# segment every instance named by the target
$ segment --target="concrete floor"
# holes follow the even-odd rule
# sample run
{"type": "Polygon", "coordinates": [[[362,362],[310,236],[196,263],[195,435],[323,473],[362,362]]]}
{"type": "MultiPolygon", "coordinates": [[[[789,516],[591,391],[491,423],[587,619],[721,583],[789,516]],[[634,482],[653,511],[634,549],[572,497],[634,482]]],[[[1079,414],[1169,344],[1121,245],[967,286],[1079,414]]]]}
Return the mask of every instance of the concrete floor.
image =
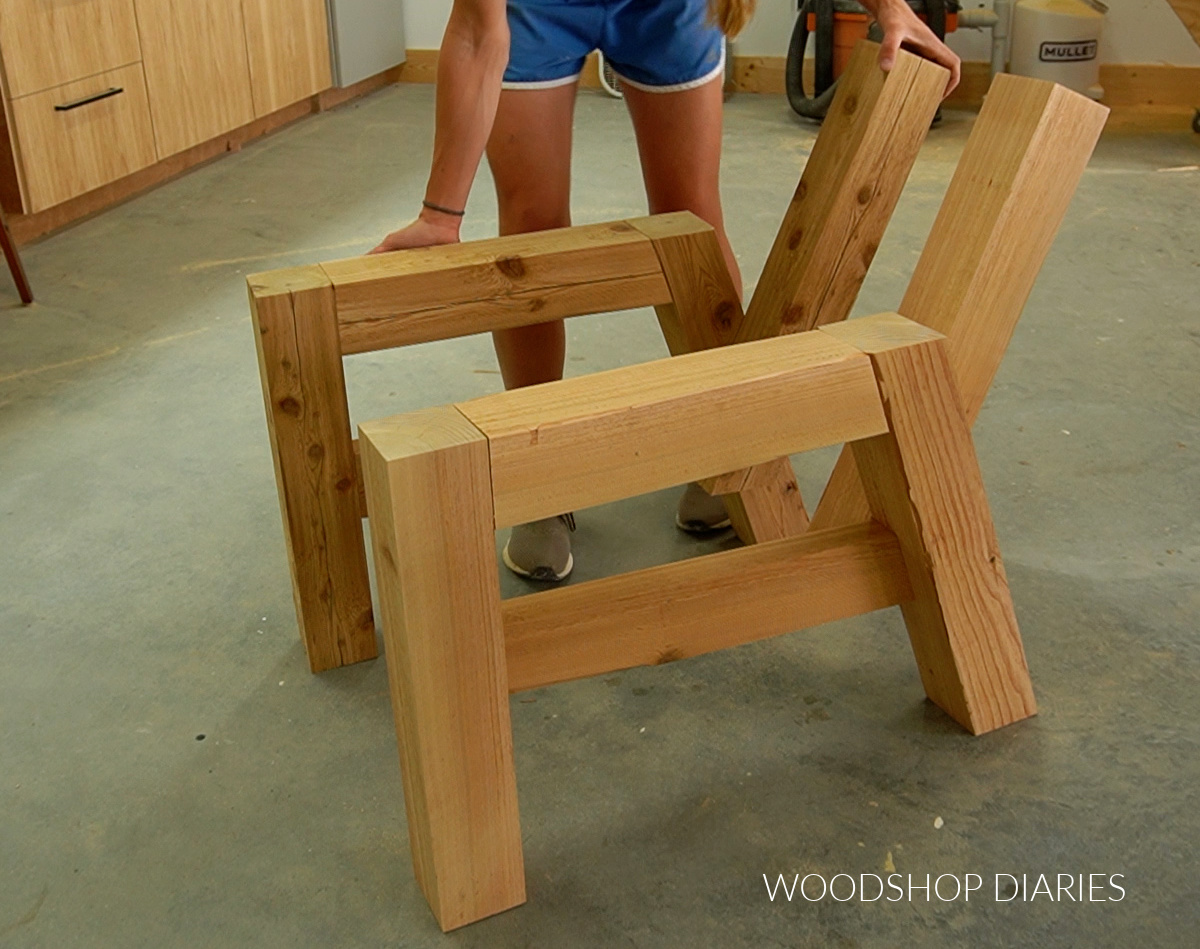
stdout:
{"type": "MultiPolygon", "coordinates": [[[[1104,140],[1085,178],[975,431],[1042,713],[1034,720],[973,740],[925,701],[897,609],[709,657],[541,690],[512,701],[530,902],[524,907],[443,938],[412,879],[384,661],[310,677],[297,636],[244,286],[245,273],[358,253],[413,213],[427,170],[432,90],[406,85],[307,121],[24,251],[39,304],[23,310],[6,281],[0,287],[0,944],[6,947],[745,946],[1194,946],[1200,920],[1191,865],[1200,836],[1200,635],[1200,415],[1200,172],[1200,149],[1191,133],[1104,140]],[[985,885],[969,902],[769,900],[763,874],[885,872],[981,875],[985,885]],[[994,875],[1123,874],[1123,902],[996,901],[994,875]]],[[[729,102],[725,190],[731,234],[752,285],[813,139],[777,98],[742,96],[729,102]]],[[[493,390],[500,384],[486,338],[347,359],[352,411],[360,420],[493,390]]],[[[953,112],[931,135],[857,307],[861,314],[896,306],[971,122],[953,112]]],[[[580,514],[577,580],[730,545],[728,537],[698,546],[671,527],[671,491],[580,514]]],[[[642,213],[638,168],[621,104],[587,93],[578,107],[578,222],[642,213]]],[[[666,354],[650,312],[576,320],[568,371],[582,373],[666,354]]],[[[495,200],[481,178],[465,229],[469,238],[494,232],[495,200]]],[[[802,487],[815,498],[832,456],[798,459],[802,487]]]]}

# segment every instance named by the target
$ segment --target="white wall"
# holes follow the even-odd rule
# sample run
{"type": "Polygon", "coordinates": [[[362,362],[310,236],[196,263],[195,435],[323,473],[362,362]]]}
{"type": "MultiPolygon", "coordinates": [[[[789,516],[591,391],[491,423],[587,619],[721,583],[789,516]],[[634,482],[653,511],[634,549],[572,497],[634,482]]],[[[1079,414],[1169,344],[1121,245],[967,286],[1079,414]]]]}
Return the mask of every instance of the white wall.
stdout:
{"type": "MultiPolygon", "coordinates": [[[[1165,0],[1106,0],[1110,8],[1101,49],[1101,62],[1128,63],[1162,63],[1174,65],[1200,66],[1200,50],[1165,0]]],[[[737,43],[736,54],[747,56],[785,56],[796,10],[795,0],[759,0],[759,11],[737,43]]],[[[413,49],[438,48],[451,6],[451,0],[405,0],[406,43],[413,49]]],[[[985,61],[990,58],[988,33],[964,29],[949,38],[950,45],[966,60],[985,61]]],[[[962,0],[965,7],[991,5],[977,0],[962,0]]]]}
{"type": "Polygon", "coordinates": [[[404,0],[404,20],[406,40],[409,49],[435,49],[440,47],[442,37],[452,4],[450,0],[404,0]]]}

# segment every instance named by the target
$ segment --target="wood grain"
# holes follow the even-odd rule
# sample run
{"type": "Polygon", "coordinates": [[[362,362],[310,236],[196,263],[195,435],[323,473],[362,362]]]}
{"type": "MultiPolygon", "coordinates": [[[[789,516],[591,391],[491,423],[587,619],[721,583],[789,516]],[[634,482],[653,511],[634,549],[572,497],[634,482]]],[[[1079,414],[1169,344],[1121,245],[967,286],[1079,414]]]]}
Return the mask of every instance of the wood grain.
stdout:
{"type": "Polygon", "coordinates": [[[7,153],[0,147],[0,197],[6,210],[15,212],[9,223],[18,244],[24,244],[129,198],[177,176],[194,167],[227,153],[237,152],[245,143],[275,131],[310,114],[338,106],[395,81],[394,71],[388,71],[344,89],[328,90],[318,96],[299,102],[178,153],[102,187],[37,213],[17,214],[24,207],[17,192],[13,192],[11,174],[3,165],[7,153]]]}
{"type": "Polygon", "coordinates": [[[142,59],[133,0],[5,0],[0,18],[0,44],[8,95],[14,99],[40,92],[136,63],[142,59]]]}
{"type": "Polygon", "coordinates": [[[656,313],[670,352],[674,355],[728,345],[743,317],[741,301],[730,275],[714,230],[689,211],[654,216],[628,222],[651,241],[670,294],[670,301],[656,306],[656,313]]]}
{"type": "Polygon", "coordinates": [[[900,603],[912,596],[896,537],[877,526],[864,525],[844,530],[811,534],[739,549],[505,601],[502,608],[511,692],[641,665],[655,665],[754,641],[900,603]]]}
{"type": "Polygon", "coordinates": [[[1166,0],[1183,23],[1196,43],[1200,46],[1200,0],[1166,0]]]}
{"type": "Polygon", "coordinates": [[[136,0],[145,71],[159,159],[169,156],[250,122],[255,118],[241,4],[240,0],[189,0],[184,4],[173,0],[136,0]]]}
{"type": "Polygon", "coordinates": [[[810,448],[862,437],[885,430],[872,374],[863,354],[818,333],[701,352],[493,395],[460,404],[459,409],[489,437],[497,526],[507,526],[682,483],[810,448]]]}
{"type": "Polygon", "coordinates": [[[328,27],[325,0],[242,0],[251,85],[255,115],[260,117],[329,88],[332,83],[328,27]]]}
{"type": "Polygon", "coordinates": [[[18,99],[11,103],[13,127],[20,154],[27,205],[35,213],[147,167],[157,161],[145,82],[140,64],[136,64],[18,99]],[[65,111],[55,108],[112,89],[122,89],[121,93],[65,111]]]}
{"type": "MultiPolygon", "coordinates": [[[[862,41],[857,45],[784,218],[743,321],[733,333],[738,342],[810,330],[822,324],[841,320],[848,316],[936,110],[948,75],[942,68],[905,52],[887,75],[878,68],[878,45],[862,41]]],[[[760,471],[756,498],[747,494],[727,505],[739,536],[746,542],[771,540],[808,527],[809,520],[789,462],[781,458],[773,467],[779,478],[774,484],[760,471]]],[[[720,481],[704,486],[719,493],[739,479],[739,473],[730,472],[720,481]]]]}
{"type": "Polygon", "coordinates": [[[490,298],[398,312],[378,319],[357,319],[341,323],[340,342],[342,354],[347,355],[540,323],[550,320],[657,305],[669,297],[662,274],[651,273],[524,290],[511,290],[490,298]]]}
{"type": "Polygon", "coordinates": [[[359,504],[358,473],[353,450],[331,287],[318,267],[310,267],[250,278],[250,296],[267,417],[290,564],[298,622],[313,673],[375,657],[377,652],[359,504]]]}
{"type": "MultiPolygon", "coordinates": [[[[968,419],[973,422],[982,405],[1037,276],[1102,129],[1108,110],[1083,96],[1042,80],[1000,75],[972,131],[900,308],[901,313],[944,334],[968,419]]],[[[857,522],[866,514],[866,502],[854,477],[853,460],[843,451],[815,514],[812,525],[817,529],[857,522]]]]}
{"type": "Polygon", "coordinates": [[[443,931],[448,931],[526,901],[498,577],[496,569],[486,439],[450,406],[363,424],[360,430],[391,693],[401,757],[410,840],[417,879],[443,931]]]}
{"type": "Polygon", "coordinates": [[[721,493],[734,528],[739,538],[748,545],[802,534],[809,528],[810,522],[790,459],[783,457],[754,467],[746,472],[747,477],[735,494],[721,491],[720,479],[716,479],[716,493],[721,493]]]}
{"type": "Polygon", "coordinates": [[[977,736],[1035,714],[1036,708],[1024,651],[968,425],[960,403],[944,342],[937,339],[870,354],[878,379],[891,430],[886,434],[852,444],[874,518],[895,532],[901,546],[915,597],[901,606],[927,695],[961,725],[977,736]]]}
{"type": "Polygon", "coordinates": [[[322,265],[335,288],[345,352],[440,338],[547,320],[570,314],[572,308],[595,313],[621,304],[630,307],[667,302],[670,298],[652,242],[628,222],[616,222],[355,258],[322,265]]]}
{"type": "Polygon", "coordinates": [[[884,74],[877,65],[878,46],[864,41],[856,47],[781,226],[738,334],[738,341],[767,338],[781,333],[805,331],[847,317],[937,108],[949,74],[943,68],[903,51],[891,72],[884,74]]]}

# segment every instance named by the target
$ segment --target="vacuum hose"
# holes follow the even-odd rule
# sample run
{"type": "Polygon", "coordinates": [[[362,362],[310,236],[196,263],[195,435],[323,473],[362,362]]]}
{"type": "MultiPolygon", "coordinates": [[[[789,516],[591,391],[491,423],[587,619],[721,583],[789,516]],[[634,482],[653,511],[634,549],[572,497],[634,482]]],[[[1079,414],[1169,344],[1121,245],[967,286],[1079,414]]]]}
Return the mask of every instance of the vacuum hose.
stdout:
{"type": "Polygon", "coordinates": [[[785,74],[786,92],[790,106],[798,115],[818,121],[823,121],[836,90],[833,74],[833,0],[802,0],[789,45],[785,74]],[[816,64],[813,96],[809,96],[805,90],[803,73],[808,36],[808,19],[810,13],[815,13],[817,39],[815,48],[816,64]]]}

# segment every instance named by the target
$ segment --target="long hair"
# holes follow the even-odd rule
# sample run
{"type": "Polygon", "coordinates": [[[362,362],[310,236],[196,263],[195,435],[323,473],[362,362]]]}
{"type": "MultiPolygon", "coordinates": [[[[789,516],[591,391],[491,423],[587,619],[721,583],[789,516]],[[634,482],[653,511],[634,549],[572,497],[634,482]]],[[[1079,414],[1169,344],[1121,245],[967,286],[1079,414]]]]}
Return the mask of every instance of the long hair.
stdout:
{"type": "Polygon", "coordinates": [[[725,35],[731,38],[740,33],[754,14],[757,0],[709,0],[708,7],[709,19],[722,30],[725,35]]]}

